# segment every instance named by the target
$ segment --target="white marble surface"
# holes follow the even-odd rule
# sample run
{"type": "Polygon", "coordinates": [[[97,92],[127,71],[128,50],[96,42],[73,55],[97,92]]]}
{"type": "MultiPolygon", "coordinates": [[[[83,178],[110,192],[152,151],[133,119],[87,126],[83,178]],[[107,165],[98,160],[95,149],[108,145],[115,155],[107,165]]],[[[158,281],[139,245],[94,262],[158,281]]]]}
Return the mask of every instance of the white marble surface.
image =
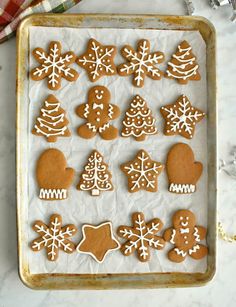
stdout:
{"type": "MultiPolygon", "coordinates": [[[[116,291],[34,291],[25,287],[19,279],[17,269],[16,233],[15,218],[16,206],[15,193],[15,38],[0,46],[0,104],[0,129],[1,133],[0,142],[0,241],[0,307],[43,306],[114,306],[172,306],[227,306],[232,307],[236,305],[235,291],[236,287],[235,279],[236,261],[236,243],[229,244],[219,240],[218,259],[218,270],[215,279],[207,286],[200,288],[151,290],[116,291]]],[[[212,21],[216,28],[218,41],[218,91],[219,113],[219,156],[228,160],[228,154],[232,146],[236,144],[235,132],[236,128],[235,78],[236,68],[235,53],[236,47],[236,26],[231,23],[228,18],[232,12],[227,8],[223,8],[215,12],[208,5],[207,0],[195,0],[196,14],[204,16],[212,21]]],[[[182,1],[164,0],[112,0],[83,0],[83,2],[72,9],[71,12],[124,13],[143,13],[182,14],[186,12],[182,1]]],[[[222,172],[219,177],[219,216],[229,230],[236,232],[236,200],[235,196],[236,182],[222,172]]]]}

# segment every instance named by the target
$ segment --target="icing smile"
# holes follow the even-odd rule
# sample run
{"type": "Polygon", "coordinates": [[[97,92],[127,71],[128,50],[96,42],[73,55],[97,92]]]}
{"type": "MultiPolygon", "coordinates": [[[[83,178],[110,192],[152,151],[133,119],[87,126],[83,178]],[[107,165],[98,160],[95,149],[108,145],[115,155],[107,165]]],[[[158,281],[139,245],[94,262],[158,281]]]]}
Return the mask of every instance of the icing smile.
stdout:
{"type": "Polygon", "coordinates": [[[103,97],[102,93],[101,95],[96,95],[96,98],[99,100],[101,100],[103,97]]]}
{"type": "Polygon", "coordinates": [[[186,227],[188,226],[188,221],[184,222],[181,222],[181,226],[186,227]]]}

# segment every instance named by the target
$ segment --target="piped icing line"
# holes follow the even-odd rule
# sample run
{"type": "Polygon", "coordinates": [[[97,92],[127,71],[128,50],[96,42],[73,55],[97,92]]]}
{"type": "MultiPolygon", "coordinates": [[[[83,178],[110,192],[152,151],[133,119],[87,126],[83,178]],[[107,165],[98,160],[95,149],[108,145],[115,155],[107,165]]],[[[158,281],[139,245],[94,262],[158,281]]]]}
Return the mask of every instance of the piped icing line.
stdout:
{"type": "Polygon", "coordinates": [[[180,193],[191,193],[195,192],[196,186],[192,184],[177,184],[171,183],[169,187],[169,191],[171,192],[180,193]]]}
{"type": "Polygon", "coordinates": [[[172,229],[172,235],[171,233],[170,243],[175,244],[175,243],[174,239],[176,234],[176,230],[174,229],[172,229]]]}
{"type": "Polygon", "coordinates": [[[182,257],[186,257],[187,253],[188,252],[185,252],[182,250],[178,248],[174,248],[174,251],[178,254],[176,255],[181,255],[182,257]]]}
{"type": "Polygon", "coordinates": [[[42,199],[49,199],[47,200],[54,199],[66,199],[67,197],[67,190],[65,189],[46,189],[42,188],[40,189],[39,198],[42,199]]]}
{"type": "Polygon", "coordinates": [[[86,123],[86,124],[90,130],[93,130],[91,131],[96,132],[97,131],[96,126],[91,124],[92,123],[87,122],[89,123],[86,123]]]}
{"type": "Polygon", "coordinates": [[[86,104],[85,107],[84,112],[84,116],[86,119],[89,113],[89,104],[86,104]]]}
{"type": "MultiPolygon", "coordinates": [[[[152,122],[150,124],[145,122],[144,122],[141,124],[140,125],[133,123],[128,124],[127,122],[123,121],[124,126],[129,127],[141,128],[145,126],[150,127],[152,127],[155,123],[155,119],[152,119],[152,122]]],[[[157,131],[156,127],[154,127],[156,131],[157,131]]]]}
{"type": "Polygon", "coordinates": [[[109,104],[108,115],[109,118],[112,119],[112,116],[114,113],[112,104],[109,104]]]}
{"type": "Polygon", "coordinates": [[[142,111],[139,111],[133,115],[134,114],[132,114],[128,111],[125,113],[126,115],[132,118],[139,116],[143,117],[147,117],[151,115],[151,110],[149,109],[147,113],[142,113],[142,111]]]}
{"type": "Polygon", "coordinates": [[[100,133],[105,131],[109,126],[110,128],[110,124],[108,123],[105,124],[101,127],[98,129],[100,133]]]}
{"type": "Polygon", "coordinates": [[[198,228],[196,227],[194,227],[194,234],[193,234],[195,238],[196,241],[199,242],[200,242],[200,235],[198,233],[198,228]]]}
{"type": "Polygon", "coordinates": [[[197,252],[198,249],[199,251],[200,247],[197,243],[195,246],[194,245],[192,249],[189,249],[189,255],[193,254],[193,253],[197,252]]]}

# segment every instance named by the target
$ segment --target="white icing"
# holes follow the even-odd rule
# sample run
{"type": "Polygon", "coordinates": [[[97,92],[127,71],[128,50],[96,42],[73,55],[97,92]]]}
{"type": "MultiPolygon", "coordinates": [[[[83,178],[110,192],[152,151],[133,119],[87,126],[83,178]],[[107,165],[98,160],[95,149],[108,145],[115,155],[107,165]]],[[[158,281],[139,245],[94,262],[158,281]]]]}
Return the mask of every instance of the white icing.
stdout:
{"type": "Polygon", "coordinates": [[[175,243],[174,239],[176,234],[176,230],[174,229],[172,229],[172,234],[170,239],[170,243],[175,244],[175,243]]]}
{"type": "Polygon", "coordinates": [[[189,249],[189,255],[193,254],[191,253],[196,253],[198,249],[199,251],[200,247],[197,243],[195,246],[194,245],[192,249],[189,249]]]}
{"type": "Polygon", "coordinates": [[[99,109],[103,110],[104,106],[104,105],[102,102],[101,104],[93,103],[93,109],[101,108],[99,109]]]}
{"type": "MultiPolygon", "coordinates": [[[[89,73],[91,74],[92,78],[93,79],[97,79],[95,78],[102,76],[100,75],[104,73],[108,74],[112,74],[115,72],[113,68],[112,67],[113,64],[106,64],[106,62],[109,63],[108,59],[112,59],[113,55],[114,48],[112,47],[105,47],[107,46],[100,47],[98,44],[97,46],[95,41],[92,41],[92,46],[91,48],[93,57],[91,59],[91,53],[88,57],[85,55],[77,60],[82,63],[84,67],[87,63],[91,63],[92,65],[92,69],[90,69],[89,73]],[[104,54],[100,53],[101,49],[103,50],[102,48],[106,49],[105,50],[104,54]]],[[[96,99],[103,99],[102,98],[102,94],[101,97],[101,98],[99,94],[99,98],[96,99]]]]}
{"type": "Polygon", "coordinates": [[[98,129],[100,133],[105,131],[105,130],[111,126],[109,125],[111,124],[107,123],[105,124],[101,127],[98,129]]]}
{"type": "Polygon", "coordinates": [[[85,167],[85,171],[82,175],[82,180],[80,184],[80,189],[86,191],[90,190],[92,191],[92,195],[97,196],[100,194],[100,191],[105,191],[112,190],[112,185],[110,181],[109,174],[107,167],[104,163],[101,155],[95,151],[95,153],[94,151],[90,157],[89,157],[87,165],[85,167]]]}
{"type": "Polygon", "coordinates": [[[194,227],[194,234],[193,234],[195,238],[196,241],[199,242],[200,242],[200,235],[198,233],[198,228],[196,227],[194,227]]]}
{"type": "Polygon", "coordinates": [[[155,161],[152,161],[151,166],[149,164],[151,163],[146,163],[145,161],[150,159],[150,157],[143,151],[141,151],[136,158],[141,162],[137,163],[131,163],[129,164],[131,165],[123,167],[128,171],[128,175],[133,173],[134,175],[131,179],[132,185],[130,189],[133,190],[136,188],[140,189],[142,187],[147,187],[155,188],[155,184],[157,179],[157,177],[159,174],[159,169],[162,169],[162,165],[158,165],[155,161]]]}
{"type": "Polygon", "coordinates": [[[87,103],[85,104],[84,113],[84,117],[87,118],[89,113],[89,104],[87,103]]]}
{"type": "Polygon", "coordinates": [[[178,248],[174,248],[174,250],[177,254],[183,256],[181,257],[186,257],[187,253],[188,252],[185,252],[182,250],[178,248]]]}
{"type": "Polygon", "coordinates": [[[42,199],[60,199],[60,200],[68,198],[67,197],[67,190],[65,189],[46,189],[42,188],[40,189],[39,198],[42,199]]]}
{"type": "MultiPolygon", "coordinates": [[[[180,233],[182,234],[189,233],[189,228],[180,228],[180,233]]],[[[189,224],[187,222],[185,223],[181,223],[182,226],[185,227],[189,224]]]]}
{"type": "Polygon", "coordinates": [[[96,126],[91,124],[92,123],[87,122],[89,123],[86,123],[86,124],[90,130],[92,130],[94,132],[98,131],[97,130],[96,126]]]}
{"type": "Polygon", "coordinates": [[[169,187],[169,191],[171,192],[178,193],[185,193],[183,194],[191,193],[195,192],[196,186],[192,184],[177,184],[171,183],[169,187]]]}
{"type": "Polygon", "coordinates": [[[55,43],[51,49],[49,51],[49,55],[48,55],[43,51],[36,50],[36,54],[40,57],[38,58],[43,61],[43,64],[36,68],[33,74],[34,75],[40,77],[43,73],[47,74],[51,68],[51,72],[48,76],[49,82],[50,85],[51,83],[52,88],[55,88],[59,82],[59,78],[62,76],[62,72],[65,76],[70,77],[75,77],[75,75],[72,69],[68,67],[67,66],[73,56],[74,55],[70,54],[60,55],[57,42],[55,43]]]}
{"type": "Polygon", "coordinates": [[[134,248],[139,250],[139,255],[144,261],[147,260],[148,256],[149,256],[148,249],[145,245],[145,243],[147,243],[149,247],[162,248],[164,247],[164,244],[160,243],[160,240],[157,238],[149,237],[150,235],[152,236],[157,232],[159,231],[159,223],[152,223],[150,228],[148,228],[145,224],[144,220],[142,219],[140,214],[137,215],[137,220],[134,221],[134,230],[130,227],[123,227],[123,230],[120,230],[119,234],[123,236],[121,237],[128,238],[132,238],[132,240],[129,240],[125,246],[124,252],[126,255],[131,253],[133,249],[134,248]]]}
{"type": "Polygon", "coordinates": [[[178,51],[180,52],[184,52],[180,55],[173,54],[173,58],[175,58],[180,64],[181,65],[175,64],[172,62],[168,62],[168,65],[172,67],[172,71],[171,72],[168,68],[167,71],[168,76],[171,76],[177,79],[181,79],[185,80],[189,78],[193,75],[196,75],[199,65],[195,64],[195,66],[187,70],[185,70],[187,66],[193,65],[196,58],[194,57],[186,59],[184,58],[188,55],[189,55],[192,49],[191,47],[181,49],[180,44],[178,47],[178,51]],[[176,72],[180,74],[181,75],[177,75],[173,72],[176,72]]]}
{"type": "Polygon", "coordinates": [[[153,77],[158,76],[156,77],[161,77],[160,70],[153,65],[156,64],[160,63],[164,56],[162,54],[158,55],[154,53],[150,54],[149,52],[149,48],[147,45],[147,40],[143,40],[142,44],[139,44],[140,51],[139,52],[135,52],[132,48],[127,46],[124,50],[126,59],[131,62],[128,64],[122,64],[123,68],[120,69],[121,72],[124,72],[128,74],[135,73],[135,75],[134,79],[138,87],[139,86],[140,86],[142,81],[144,80],[144,77],[147,71],[153,77]]]}
{"type": "Polygon", "coordinates": [[[112,119],[114,113],[113,109],[114,109],[112,105],[113,104],[109,104],[108,115],[109,118],[112,119]]]}

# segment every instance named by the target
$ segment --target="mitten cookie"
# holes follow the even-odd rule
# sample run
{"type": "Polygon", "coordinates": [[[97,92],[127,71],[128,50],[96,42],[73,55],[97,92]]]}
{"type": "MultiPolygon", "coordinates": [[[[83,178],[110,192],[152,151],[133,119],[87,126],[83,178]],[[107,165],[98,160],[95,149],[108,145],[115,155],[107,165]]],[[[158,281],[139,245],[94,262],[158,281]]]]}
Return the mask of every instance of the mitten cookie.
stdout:
{"type": "Polygon", "coordinates": [[[158,182],[157,180],[159,175],[162,171],[164,167],[161,163],[156,161],[152,160],[146,151],[140,149],[134,159],[125,163],[120,166],[121,170],[126,174],[128,181],[128,189],[130,193],[136,192],[140,190],[145,190],[151,192],[157,192],[158,188],[158,182]]]}
{"type": "Polygon", "coordinates": [[[113,190],[113,186],[111,180],[112,175],[111,174],[108,169],[108,165],[103,161],[103,157],[98,151],[94,150],[90,155],[88,159],[88,163],[84,166],[84,171],[81,175],[81,177],[77,187],[78,190],[86,191],[90,191],[91,195],[94,196],[99,196],[101,191],[109,191],[113,190]]]}
{"type": "Polygon", "coordinates": [[[162,115],[166,122],[165,123],[164,134],[169,136],[178,134],[190,140],[194,135],[196,123],[200,122],[204,117],[205,113],[198,109],[192,106],[188,98],[184,95],[181,95],[174,104],[172,104],[161,107],[160,111],[162,115]]]}
{"type": "Polygon", "coordinates": [[[145,76],[149,77],[154,80],[160,80],[163,74],[155,65],[164,62],[164,55],[161,51],[150,53],[150,41],[143,39],[138,41],[137,48],[137,52],[131,46],[127,45],[124,46],[121,51],[121,55],[127,60],[127,62],[118,66],[117,71],[120,76],[128,76],[132,74],[134,75],[133,80],[133,85],[137,87],[144,87],[144,82],[145,76]]]}
{"type": "Polygon", "coordinates": [[[123,126],[121,134],[123,137],[127,137],[132,136],[134,137],[136,141],[141,141],[145,140],[146,136],[155,134],[157,133],[157,129],[155,125],[155,120],[153,116],[152,117],[152,112],[148,107],[146,102],[143,98],[138,95],[136,95],[132,100],[129,109],[126,111],[124,120],[123,121],[123,126]]]}
{"type": "Polygon", "coordinates": [[[169,191],[175,193],[183,194],[192,193],[196,191],[196,184],[202,173],[203,168],[202,163],[194,161],[194,155],[192,150],[189,145],[182,143],[176,143],[169,151],[167,157],[166,168],[169,181],[169,191]]]}
{"type": "Polygon", "coordinates": [[[96,226],[88,224],[83,225],[82,229],[83,237],[80,243],[78,244],[77,249],[78,252],[88,254],[94,258],[97,262],[102,263],[105,259],[106,255],[112,251],[116,250],[120,248],[120,244],[113,235],[112,224],[111,222],[105,222],[96,226]]]}
{"type": "Polygon", "coordinates": [[[46,250],[48,260],[53,261],[57,260],[60,249],[67,253],[73,253],[75,249],[75,245],[68,238],[76,234],[77,228],[72,224],[67,225],[62,228],[62,217],[58,214],[53,214],[50,218],[50,222],[48,226],[41,221],[35,221],[32,227],[35,232],[39,234],[38,238],[32,241],[31,246],[32,251],[39,251],[45,248],[46,250]]]}
{"type": "Polygon", "coordinates": [[[199,67],[199,66],[196,62],[196,58],[194,54],[192,53],[192,49],[190,45],[189,45],[187,41],[183,41],[178,46],[175,54],[173,54],[171,59],[169,63],[168,61],[168,66],[165,75],[165,77],[173,79],[175,79],[181,84],[186,84],[190,80],[194,80],[194,81],[202,79],[198,71],[199,67]]]}
{"type": "Polygon", "coordinates": [[[72,182],[74,175],[74,169],[66,167],[66,160],[62,152],[56,149],[48,149],[43,152],[39,158],[37,163],[36,172],[36,176],[39,188],[40,188],[39,198],[45,200],[60,200],[68,198],[68,189],[72,182]]]}
{"type": "Polygon", "coordinates": [[[172,219],[173,221],[173,228],[168,228],[164,233],[164,239],[176,246],[173,249],[169,251],[168,256],[169,259],[174,262],[183,262],[187,255],[197,260],[202,258],[207,255],[208,249],[206,246],[199,243],[200,241],[205,239],[207,230],[201,226],[196,226],[196,222],[194,214],[189,210],[178,210],[174,215],[172,219]]]}
{"type": "Polygon", "coordinates": [[[98,132],[102,138],[106,140],[110,140],[115,139],[118,135],[118,129],[113,126],[108,122],[115,119],[121,114],[119,108],[115,105],[109,103],[110,99],[110,92],[106,87],[102,86],[94,86],[89,90],[88,97],[88,102],[80,105],[76,109],[76,114],[80,117],[86,120],[86,123],[80,126],[77,131],[79,136],[88,139],[94,137],[98,132]]]}
{"type": "Polygon", "coordinates": [[[71,135],[71,134],[67,126],[68,125],[68,121],[65,115],[65,111],[60,107],[60,103],[54,95],[49,95],[45,101],[43,106],[40,111],[40,115],[37,117],[36,122],[32,131],[33,134],[45,137],[48,142],[56,142],[58,137],[66,137],[71,135]]]}
{"type": "Polygon", "coordinates": [[[76,61],[78,65],[86,70],[90,81],[94,82],[103,76],[107,75],[108,76],[117,74],[115,63],[114,65],[114,59],[116,52],[116,47],[108,45],[103,45],[98,42],[94,39],[90,39],[88,43],[87,50],[85,53],[78,57],[76,61]]]}
{"type": "Polygon", "coordinates": [[[120,226],[117,231],[117,234],[121,237],[127,240],[121,247],[121,251],[123,255],[128,256],[132,254],[136,250],[138,258],[141,262],[147,262],[150,258],[150,252],[149,247],[159,250],[163,249],[165,245],[165,240],[161,237],[155,234],[162,229],[163,225],[162,220],[155,218],[150,221],[146,223],[143,212],[136,212],[132,214],[132,220],[133,226],[120,226]]]}
{"type": "Polygon", "coordinates": [[[30,75],[33,80],[38,81],[48,77],[48,88],[52,90],[58,90],[61,86],[61,78],[64,78],[69,81],[74,81],[78,78],[79,74],[73,69],[68,66],[75,62],[76,57],[74,53],[70,51],[64,54],[61,54],[61,46],[60,42],[56,41],[52,41],[49,45],[49,50],[48,54],[43,48],[37,48],[33,50],[33,55],[40,64],[41,65],[31,70],[30,75]]]}

